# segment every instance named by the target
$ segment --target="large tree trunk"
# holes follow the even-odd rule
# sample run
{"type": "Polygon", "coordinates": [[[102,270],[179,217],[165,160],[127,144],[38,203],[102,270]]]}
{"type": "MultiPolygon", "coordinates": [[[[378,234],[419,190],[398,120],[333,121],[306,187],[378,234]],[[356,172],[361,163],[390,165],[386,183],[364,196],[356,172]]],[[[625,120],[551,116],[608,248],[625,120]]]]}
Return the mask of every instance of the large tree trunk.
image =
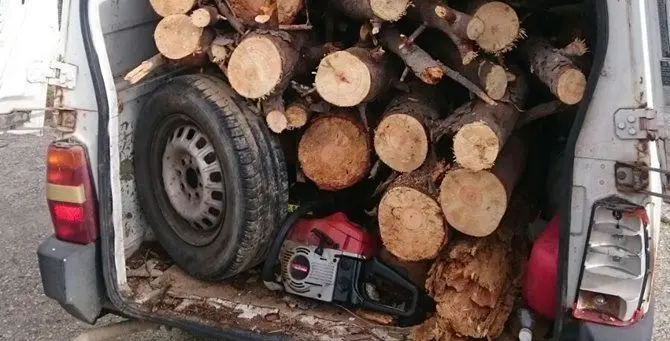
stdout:
{"type": "Polygon", "coordinates": [[[586,85],[586,78],[582,72],[570,58],[566,55],[569,51],[565,52],[552,46],[544,39],[533,37],[529,37],[519,48],[520,54],[529,62],[531,72],[537,76],[561,102],[568,104],[576,104],[582,99],[586,85]]]}
{"type": "Polygon", "coordinates": [[[529,208],[529,203],[520,195],[514,197],[510,208],[501,222],[500,227],[495,234],[482,238],[473,238],[465,237],[450,243],[448,247],[433,264],[429,272],[425,287],[436,303],[436,315],[413,330],[414,341],[443,340],[464,340],[472,338],[494,339],[502,333],[506,322],[513,308],[524,273],[528,249],[523,229],[533,218],[535,212],[529,208]]]}
{"type": "Polygon", "coordinates": [[[374,99],[389,88],[398,70],[392,66],[388,56],[384,54],[374,54],[375,51],[359,47],[353,47],[346,50],[330,53],[321,60],[315,78],[315,86],[320,96],[326,101],[334,105],[342,107],[351,107],[374,99]]]}
{"type": "Polygon", "coordinates": [[[514,135],[507,142],[491,170],[472,171],[465,169],[456,169],[447,172],[440,186],[440,196],[439,200],[444,214],[449,224],[457,230],[467,235],[479,237],[490,235],[497,228],[508,207],[508,201],[518,180],[523,173],[526,164],[527,146],[520,136],[514,135]]]}
{"type": "Polygon", "coordinates": [[[427,120],[432,120],[438,118],[437,105],[435,101],[436,92],[433,88],[420,84],[413,84],[411,93],[401,95],[395,98],[386,109],[380,122],[375,130],[374,141],[374,148],[381,161],[394,170],[401,172],[410,172],[419,168],[424,162],[428,154],[430,143],[430,138],[427,128],[428,124],[427,120]]]}
{"type": "Polygon", "coordinates": [[[433,85],[438,83],[444,75],[444,70],[442,65],[434,59],[427,53],[414,44],[407,41],[407,38],[403,36],[397,29],[388,27],[381,30],[380,35],[381,40],[384,46],[392,52],[400,57],[409,68],[413,71],[415,75],[425,83],[433,85]]]}
{"type": "Polygon", "coordinates": [[[331,0],[331,3],[339,10],[344,13],[349,17],[358,20],[369,20],[374,19],[384,21],[396,21],[402,18],[405,14],[410,2],[409,0],[331,0]]]}
{"type": "Polygon", "coordinates": [[[190,55],[205,51],[214,38],[214,33],[207,29],[193,25],[189,16],[184,14],[175,14],[163,18],[158,24],[154,33],[154,37],[157,48],[162,55],[169,59],[176,60],[184,58],[190,55]]]}
{"type": "Polygon", "coordinates": [[[435,183],[445,170],[444,163],[431,162],[413,172],[402,174],[392,183],[384,194],[379,204],[378,211],[378,220],[380,235],[383,243],[387,250],[400,259],[407,261],[417,261],[435,258],[440,250],[447,240],[447,227],[437,201],[437,187],[435,183]]]}
{"type": "Polygon", "coordinates": [[[165,17],[176,14],[184,14],[190,11],[196,4],[196,0],[150,0],[150,3],[156,13],[163,17],[165,17]]]}
{"type": "Polygon", "coordinates": [[[514,128],[526,99],[528,90],[526,79],[522,74],[518,74],[509,89],[505,97],[505,102],[499,102],[495,107],[478,100],[471,101],[456,109],[453,114],[437,124],[433,132],[433,137],[438,138],[444,134],[453,135],[453,150],[456,161],[462,167],[474,171],[491,168],[499,153],[514,128]]]}
{"type": "Polygon", "coordinates": [[[228,66],[228,78],[233,89],[244,97],[252,99],[262,98],[275,94],[281,94],[299,69],[300,57],[300,52],[305,42],[304,37],[299,35],[290,35],[286,32],[264,31],[259,31],[244,38],[232,53],[228,66]]]}
{"type": "Polygon", "coordinates": [[[355,113],[339,108],[337,112],[319,115],[310,124],[301,138],[298,147],[298,157],[303,173],[321,189],[331,191],[343,189],[352,186],[364,178],[371,166],[371,147],[366,129],[355,113]]]}

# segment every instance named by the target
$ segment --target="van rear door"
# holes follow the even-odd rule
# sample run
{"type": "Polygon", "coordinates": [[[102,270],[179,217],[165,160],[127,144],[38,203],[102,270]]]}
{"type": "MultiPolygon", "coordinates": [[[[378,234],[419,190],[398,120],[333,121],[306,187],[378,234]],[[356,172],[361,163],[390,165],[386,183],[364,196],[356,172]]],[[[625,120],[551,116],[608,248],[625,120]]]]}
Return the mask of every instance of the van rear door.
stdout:
{"type": "Polygon", "coordinates": [[[65,87],[73,86],[75,70],[55,58],[59,55],[59,5],[63,1],[55,0],[0,0],[0,130],[22,128],[14,132],[24,132],[39,131],[44,126],[45,108],[54,104],[55,88],[49,85],[65,87]]]}

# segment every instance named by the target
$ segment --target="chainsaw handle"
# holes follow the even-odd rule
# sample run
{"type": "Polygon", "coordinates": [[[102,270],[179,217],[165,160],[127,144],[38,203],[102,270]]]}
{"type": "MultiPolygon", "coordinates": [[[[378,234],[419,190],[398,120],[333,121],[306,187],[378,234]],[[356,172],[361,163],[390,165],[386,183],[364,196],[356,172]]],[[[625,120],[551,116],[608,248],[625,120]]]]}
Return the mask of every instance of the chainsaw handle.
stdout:
{"type": "Polygon", "coordinates": [[[320,200],[308,202],[300,206],[293,212],[288,215],[282,223],[276,237],[271,244],[264,263],[261,274],[261,277],[264,282],[276,282],[274,270],[277,263],[282,246],[287,235],[299,219],[316,209],[332,203],[332,198],[326,197],[320,200]]]}
{"type": "Polygon", "coordinates": [[[421,295],[418,287],[409,280],[387,265],[381,262],[377,258],[373,258],[364,262],[361,271],[360,279],[363,279],[377,276],[397,285],[408,291],[411,295],[411,299],[405,307],[401,309],[379,303],[369,298],[365,292],[364,288],[358,288],[359,294],[363,298],[361,304],[363,307],[384,313],[405,317],[413,316],[417,313],[417,309],[421,295]]]}

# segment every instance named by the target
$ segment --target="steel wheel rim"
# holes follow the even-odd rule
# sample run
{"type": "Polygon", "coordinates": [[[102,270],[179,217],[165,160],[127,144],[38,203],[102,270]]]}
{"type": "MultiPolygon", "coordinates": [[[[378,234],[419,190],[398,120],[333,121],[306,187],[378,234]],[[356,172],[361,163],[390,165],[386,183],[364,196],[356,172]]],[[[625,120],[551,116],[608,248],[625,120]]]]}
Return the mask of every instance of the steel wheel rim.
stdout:
{"type": "Polygon", "coordinates": [[[193,124],[183,124],[176,127],[168,137],[162,157],[162,176],[165,193],[174,211],[195,231],[201,233],[210,233],[216,229],[224,219],[225,205],[225,189],[221,164],[212,144],[204,133],[193,124]]]}

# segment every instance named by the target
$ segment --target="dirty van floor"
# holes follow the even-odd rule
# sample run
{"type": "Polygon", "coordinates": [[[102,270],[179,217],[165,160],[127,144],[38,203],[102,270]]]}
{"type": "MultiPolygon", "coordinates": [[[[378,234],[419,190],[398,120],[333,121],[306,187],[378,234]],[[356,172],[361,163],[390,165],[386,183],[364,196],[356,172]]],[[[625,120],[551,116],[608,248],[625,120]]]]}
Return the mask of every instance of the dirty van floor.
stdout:
{"type": "MultiPolygon", "coordinates": [[[[44,157],[50,137],[46,134],[42,137],[30,135],[0,135],[0,219],[2,223],[0,237],[0,285],[0,340],[32,341],[37,340],[61,341],[70,340],[91,327],[72,318],[53,301],[43,295],[37,263],[36,249],[40,242],[53,233],[52,232],[44,195],[44,157]]],[[[660,253],[658,258],[659,270],[656,279],[656,320],[654,334],[654,341],[670,340],[670,291],[661,289],[670,287],[670,226],[665,225],[661,235],[660,253]]],[[[187,341],[206,340],[177,330],[146,331],[126,339],[130,341],[153,341],[164,340],[187,341]]],[[[101,319],[100,324],[106,324],[121,320],[110,316],[101,319]]]]}

